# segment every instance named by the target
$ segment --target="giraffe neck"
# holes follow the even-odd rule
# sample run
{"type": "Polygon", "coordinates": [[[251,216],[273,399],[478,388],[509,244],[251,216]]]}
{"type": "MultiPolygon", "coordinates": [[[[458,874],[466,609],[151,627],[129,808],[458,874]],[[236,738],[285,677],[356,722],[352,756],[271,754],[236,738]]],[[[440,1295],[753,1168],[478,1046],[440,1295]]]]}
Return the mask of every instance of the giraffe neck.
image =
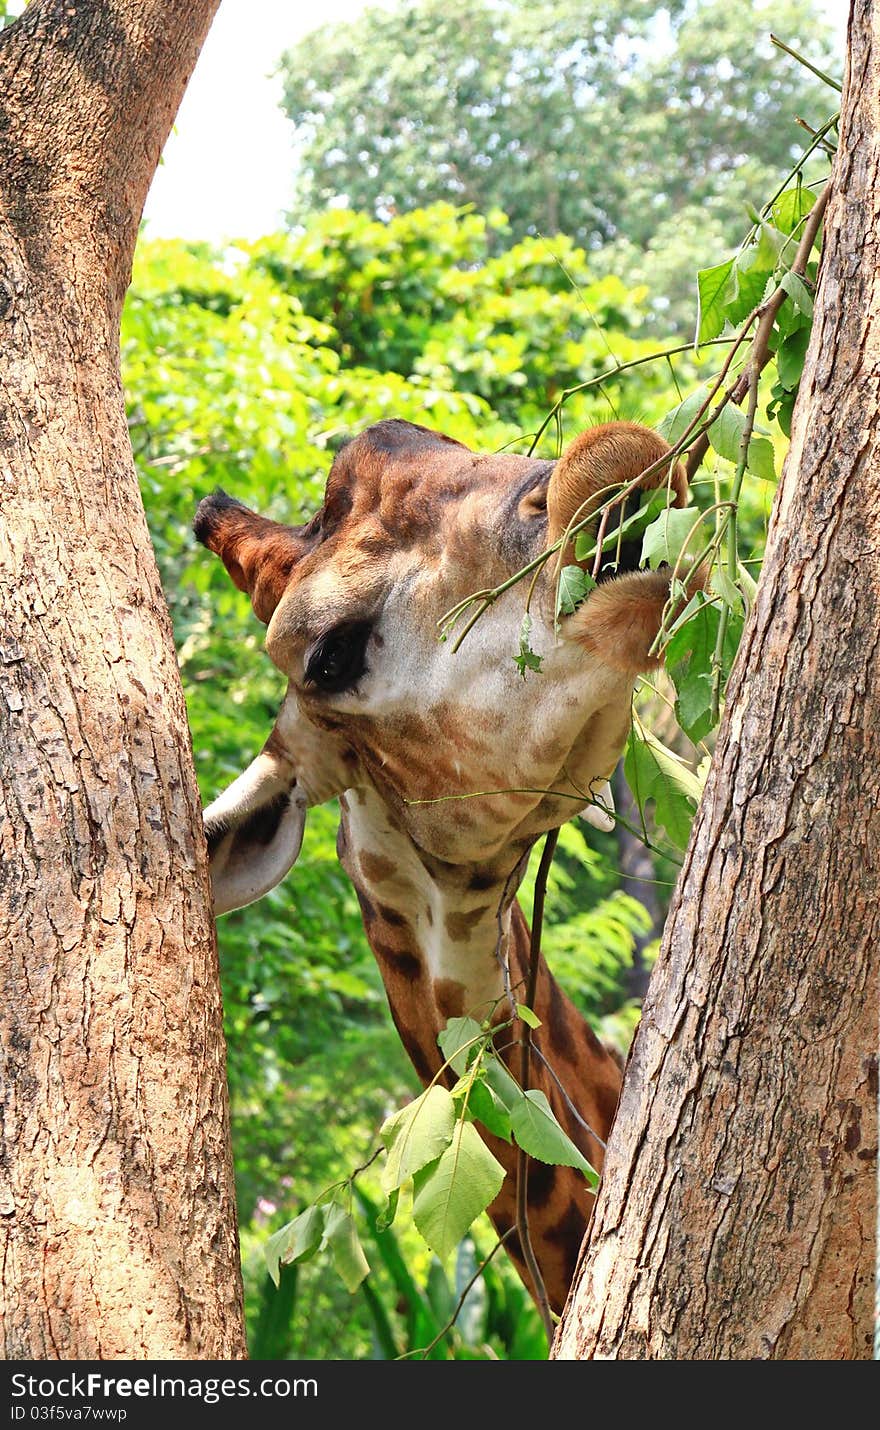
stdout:
{"type": "MultiPolygon", "coordinates": [[[[529,853],[528,843],[510,848],[486,865],[448,865],[418,850],[374,791],[360,788],[343,797],[338,854],[357,891],[368,939],[380,968],[393,1018],[407,1052],[423,1084],[435,1077],[444,1063],[436,1038],[450,1017],[468,1014],[478,1019],[508,1015],[507,988],[525,990],[530,956],[529,928],[514,896],[529,853]]],[[[532,1036],[539,1053],[532,1060],[531,1086],[544,1091],[561,1125],[598,1170],[622,1081],[619,1066],[558,986],[540,958],[534,1009],[542,1025],[532,1036]]],[[[531,1239],[552,1306],[561,1312],[593,1202],[582,1175],[572,1169],[531,1162],[529,1174],[529,1223],[531,1239]]],[[[481,1129],[481,1134],[509,1174],[489,1213],[500,1234],[515,1225],[516,1148],[481,1129]]],[[[519,1049],[512,1038],[502,1055],[515,1076],[519,1077],[519,1049]]],[[[515,1231],[506,1244],[528,1284],[515,1231]]]]}

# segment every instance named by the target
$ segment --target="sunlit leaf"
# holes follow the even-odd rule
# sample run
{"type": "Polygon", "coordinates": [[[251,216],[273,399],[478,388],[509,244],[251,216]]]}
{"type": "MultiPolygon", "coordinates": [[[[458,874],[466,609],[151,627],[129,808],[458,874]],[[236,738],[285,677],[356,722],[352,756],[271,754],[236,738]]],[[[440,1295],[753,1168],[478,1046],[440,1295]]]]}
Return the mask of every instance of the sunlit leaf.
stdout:
{"type": "Polygon", "coordinates": [[[730,259],[718,265],[698,271],[698,311],[697,346],[721,334],[727,320],[725,309],[725,303],[732,286],[731,281],[735,260],[730,259]]]}
{"type": "Polygon", "coordinates": [[[445,1058],[458,1075],[462,1075],[466,1070],[468,1063],[479,1047],[480,1040],[486,1036],[478,1023],[470,1017],[454,1017],[449,1019],[445,1027],[439,1034],[437,1040],[445,1058]]]}
{"type": "Polygon", "coordinates": [[[598,1174],[560,1125],[544,1093],[535,1089],[528,1089],[511,1110],[511,1126],[516,1143],[532,1157],[549,1164],[571,1166],[581,1171],[593,1187],[598,1185],[598,1174]]]}
{"type": "Polygon", "coordinates": [[[390,1116],[379,1131],[388,1152],[380,1183],[387,1195],[414,1175],[418,1170],[438,1157],[451,1141],[455,1125],[455,1107],[449,1090],[435,1083],[411,1103],[390,1116]]]}
{"type": "Polygon", "coordinates": [[[541,1021],[534,1011],[526,1005],[521,1003],[516,1003],[516,1011],[518,1016],[533,1029],[537,1029],[541,1027],[541,1021]]]}
{"type": "Polygon", "coordinates": [[[815,195],[802,185],[785,190],[774,202],[771,211],[775,227],[789,236],[801,228],[804,220],[812,210],[816,201],[815,195]]]}
{"type": "Polygon", "coordinates": [[[280,1265],[306,1261],[318,1250],[324,1234],[326,1207],[312,1205],[289,1223],[282,1227],[266,1241],[264,1253],[268,1272],[277,1287],[280,1280],[280,1265]]]}
{"type": "Polygon", "coordinates": [[[473,1082],[467,1104],[468,1114],[494,1134],[508,1141],[511,1139],[510,1113],[496,1092],[488,1084],[483,1077],[477,1077],[473,1082]]]}
{"type": "Polygon", "coordinates": [[[647,563],[653,570],[665,564],[674,566],[686,544],[691,555],[697,554],[697,536],[689,538],[694,528],[700,522],[700,511],[695,508],[668,508],[646,530],[643,537],[641,557],[642,564],[647,563]]]}
{"type": "Polygon", "coordinates": [[[349,1292],[354,1293],[370,1270],[367,1260],[360,1242],[356,1226],[352,1217],[341,1205],[334,1203],[328,1210],[324,1234],[323,1245],[329,1246],[335,1268],[349,1292]]]}
{"type": "MultiPolygon", "coordinates": [[[[747,420],[746,413],[728,401],[708,430],[708,436],[713,449],[721,456],[738,466],[740,458],[742,441],[745,433],[747,420]]],[[[766,437],[752,435],[749,442],[746,465],[748,469],[763,480],[775,481],[774,454],[772,444],[766,437]]]]}
{"type": "Polygon", "coordinates": [[[673,447],[690,427],[706,401],[707,393],[703,388],[698,388],[667,414],[658,425],[658,432],[673,447]]]}
{"type": "Polygon", "coordinates": [[[567,565],[560,572],[557,589],[557,614],[571,614],[595,587],[596,583],[589,574],[578,565],[567,565]]]}
{"type": "Polygon", "coordinates": [[[450,1254],[478,1216],[498,1194],[505,1176],[504,1169],[482,1140],[473,1123],[461,1122],[456,1124],[453,1139],[438,1160],[421,1169],[414,1178],[413,1220],[429,1246],[443,1260],[450,1254]]]}

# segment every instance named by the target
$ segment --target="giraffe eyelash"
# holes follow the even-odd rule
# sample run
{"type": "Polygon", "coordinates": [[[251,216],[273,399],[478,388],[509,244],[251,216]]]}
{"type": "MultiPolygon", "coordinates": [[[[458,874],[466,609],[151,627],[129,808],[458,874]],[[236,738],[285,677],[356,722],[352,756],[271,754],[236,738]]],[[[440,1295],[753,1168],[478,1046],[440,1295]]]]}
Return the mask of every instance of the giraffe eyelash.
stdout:
{"type": "Polygon", "coordinates": [[[373,627],[367,622],[348,622],[338,626],[319,638],[307,657],[305,669],[305,686],[325,694],[337,694],[353,689],[366,673],[366,647],[373,627]]]}

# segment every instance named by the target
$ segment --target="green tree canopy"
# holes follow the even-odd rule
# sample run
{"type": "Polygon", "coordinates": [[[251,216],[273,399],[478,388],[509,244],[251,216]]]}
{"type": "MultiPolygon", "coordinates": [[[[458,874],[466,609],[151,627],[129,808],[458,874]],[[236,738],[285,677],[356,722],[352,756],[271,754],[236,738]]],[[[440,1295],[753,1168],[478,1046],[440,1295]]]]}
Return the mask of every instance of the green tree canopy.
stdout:
{"type": "Polygon", "coordinates": [[[487,213],[497,206],[509,216],[513,237],[561,232],[590,249],[621,238],[644,249],[662,226],[691,230],[708,222],[731,243],[741,238],[746,201],[758,202],[800,148],[796,116],[818,125],[834,108],[830,89],[770,43],[770,28],[834,72],[829,31],[811,0],[747,0],[735,6],[723,0],[669,0],[663,5],[636,0],[410,0],[390,10],[368,10],[355,24],[325,26],[283,56],[284,107],[297,128],[299,148],[294,217],[339,201],[385,218],[442,198],[487,213]]]}

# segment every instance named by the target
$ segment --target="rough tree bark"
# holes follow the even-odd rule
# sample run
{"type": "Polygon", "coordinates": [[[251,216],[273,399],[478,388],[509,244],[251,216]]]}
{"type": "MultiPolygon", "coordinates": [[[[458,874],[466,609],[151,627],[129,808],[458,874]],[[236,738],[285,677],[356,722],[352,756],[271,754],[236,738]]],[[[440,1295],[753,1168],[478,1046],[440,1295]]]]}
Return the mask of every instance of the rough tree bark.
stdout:
{"type": "Polygon", "coordinates": [[[150,545],[128,440],[119,374],[118,319],[147,188],[218,0],[34,0],[21,19],[0,36],[0,736],[0,1048],[0,1260],[2,1283],[0,1351],[6,1358],[235,1358],[244,1348],[216,949],[196,783],[169,622],[150,545]]]}
{"type": "Polygon", "coordinates": [[[845,1359],[871,1356],[876,1225],[878,993],[880,989],[880,273],[880,23],[870,0],[854,0],[842,126],[812,338],[755,610],[746,630],[710,775],[631,1056],[589,1242],[554,1348],[557,1358],[845,1359]]]}

